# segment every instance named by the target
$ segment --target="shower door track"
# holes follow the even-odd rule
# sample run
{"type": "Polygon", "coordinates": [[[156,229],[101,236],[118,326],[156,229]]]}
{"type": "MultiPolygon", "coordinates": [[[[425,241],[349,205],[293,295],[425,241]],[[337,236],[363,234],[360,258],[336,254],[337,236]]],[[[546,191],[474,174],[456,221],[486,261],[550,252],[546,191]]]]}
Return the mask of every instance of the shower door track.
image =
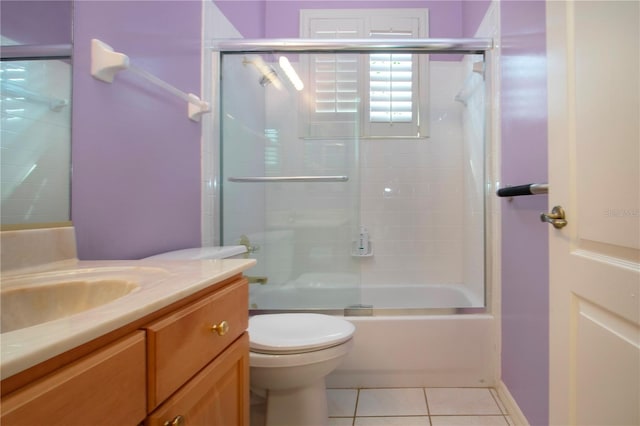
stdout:
{"type": "Polygon", "coordinates": [[[493,40],[489,38],[435,38],[413,39],[293,39],[243,39],[211,40],[206,47],[222,53],[276,52],[355,52],[390,51],[425,52],[461,54],[482,54],[493,48],[493,40]]]}

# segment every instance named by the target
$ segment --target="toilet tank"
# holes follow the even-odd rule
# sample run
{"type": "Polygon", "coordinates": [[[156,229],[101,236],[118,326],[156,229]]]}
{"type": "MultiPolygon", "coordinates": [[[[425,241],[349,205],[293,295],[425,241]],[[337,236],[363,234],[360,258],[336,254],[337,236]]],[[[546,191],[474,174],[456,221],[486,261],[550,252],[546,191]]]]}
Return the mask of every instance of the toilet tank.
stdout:
{"type": "Polygon", "coordinates": [[[213,259],[236,258],[244,258],[247,251],[246,247],[242,245],[235,246],[202,247],[177,250],[159,254],[145,258],[145,259],[164,260],[198,260],[213,259]]]}

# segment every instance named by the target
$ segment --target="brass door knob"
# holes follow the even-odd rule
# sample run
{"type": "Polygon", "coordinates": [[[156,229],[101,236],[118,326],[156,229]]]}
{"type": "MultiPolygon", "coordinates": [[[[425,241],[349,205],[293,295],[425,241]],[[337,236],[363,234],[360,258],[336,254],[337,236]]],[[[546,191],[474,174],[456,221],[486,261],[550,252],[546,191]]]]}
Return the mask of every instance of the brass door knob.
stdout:
{"type": "Polygon", "coordinates": [[[556,229],[560,229],[567,225],[567,222],[565,218],[565,213],[564,209],[560,206],[554,206],[551,213],[541,213],[540,219],[542,222],[546,222],[552,224],[556,229]]]}
{"type": "Polygon", "coordinates": [[[164,422],[163,426],[185,426],[186,424],[185,418],[181,415],[177,415],[175,418],[169,421],[164,422]]]}
{"type": "Polygon", "coordinates": [[[228,332],[230,328],[228,323],[225,319],[218,324],[216,324],[211,327],[211,331],[216,333],[220,336],[224,336],[228,332]]]}

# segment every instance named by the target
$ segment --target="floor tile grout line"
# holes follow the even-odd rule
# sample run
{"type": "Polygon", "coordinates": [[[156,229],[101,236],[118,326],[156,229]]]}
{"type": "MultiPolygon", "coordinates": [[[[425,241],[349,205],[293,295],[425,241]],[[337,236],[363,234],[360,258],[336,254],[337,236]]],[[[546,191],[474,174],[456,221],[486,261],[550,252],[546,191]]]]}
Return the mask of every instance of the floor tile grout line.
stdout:
{"type": "Polygon", "coordinates": [[[428,400],[426,387],[424,387],[422,388],[426,406],[427,410],[427,414],[429,423],[429,426],[434,426],[432,425],[431,416],[431,411],[429,407],[429,402],[428,400]]]}
{"type": "MultiPolygon", "coordinates": [[[[337,416],[337,418],[351,419],[351,425],[355,426],[358,418],[380,418],[403,417],[427,417],[429,421],[429,425],[433,426],[432,417],[502,417],[506,424],[510,425],[508,412],[504,407],[493,388],[489,387],[482,388],[488,390],[494,403],[498,406],[500,413],[466,414],[435,414],[431,413],[427,392],[432,387],[422,387],[418,386],[412,388],[421,388],[424,396],[427,410],[427,415],[416,414],[371,416],[358,416],[357,412],[360,401],[360,391],[364,389],[407,389],[406,387],[360,388],[350,388],[356,390],[356,399],[353,411],[353,416],[337,416]]],[[[437,387],[437,388],[460,389],[478,389],[474,387],[437,387]]]]}
{"type": "Polygon", "coordinates": [[[352,426],[355,426],[356,419],[358,406],[359,402],[361,388],[359,388],[357,389],[355,405],[353,413],[352,426]]]}

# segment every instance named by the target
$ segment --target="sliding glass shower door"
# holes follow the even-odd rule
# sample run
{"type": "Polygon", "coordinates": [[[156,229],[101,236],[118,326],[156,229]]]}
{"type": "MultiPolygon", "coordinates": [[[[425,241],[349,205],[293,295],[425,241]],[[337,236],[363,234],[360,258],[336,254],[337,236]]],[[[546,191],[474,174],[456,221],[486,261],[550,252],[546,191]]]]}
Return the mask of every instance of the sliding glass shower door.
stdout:
{"type": "Polygon", "coordinates": [[[246,244],[249,248],[249,256],[258,260],[257,266],[250,270],[250,307],[254,309],[277,310],[341,309],[359,303],[359,262],[352,255],[360,226],[358,119],[359,103],[355,92],[340,91],[336,84],[347,88],[354,65],[354,55],[317,54],[312,57],[296,54],[243,54],[222,54],[221,65],[221,242],[225,245],[246,244]],[[325,71],[326,79],[319,77],[313,82],[296,81],[291,72],[302,75],[302,68],[311,66],[325,71]],[[324,108],[334,120],[333,124],[319,123],[308,115],[324,108]],[[308,94],[311,83],[314,91],[321,94],[312,100],[308,94]]]}

